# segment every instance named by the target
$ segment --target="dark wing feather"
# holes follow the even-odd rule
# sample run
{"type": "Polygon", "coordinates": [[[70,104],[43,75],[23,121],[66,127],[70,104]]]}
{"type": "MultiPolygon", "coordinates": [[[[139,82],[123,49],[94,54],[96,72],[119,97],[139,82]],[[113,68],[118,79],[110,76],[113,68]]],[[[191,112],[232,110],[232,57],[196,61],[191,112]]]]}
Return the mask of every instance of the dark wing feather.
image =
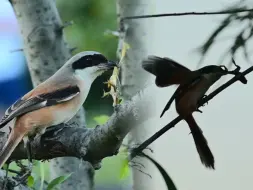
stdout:
{"type": "Polygon", "coordinates": [[[61,89],[59,89],[50,93],[41,94],[31,98],[24,100],[22,98],[16,101],[13,105],[8,108],[4,116],[0,122],[0,128],[2,127],[14,118],[24,114],[41,108],[58,104],[62,102],[68,101],[70,100],[80,93],[78,86],[71,86],[61,89]]]}
{"type": "Polygon", "coordinates": [[[184,95],[191,87],[201,80],[201,76],[197,76],[197,77],[192,79],[192,80],[185,84],[179,86],[173,94],[166,105],[161,114],[160,117],[161,118],[164,114],[170,107],[174,99],[175,101],[176,97],[178,99],[184,95]]]}
{"type": "Polygon", "coordinates": [[[160,116],[160,119],[164,114],[170,107],[173,101],[174,101],[180,90],[180,87],[178,87],[169,100],[162,112],[160,116]]]}
{"type": "Polygon", "coordinates": [[[169,85],[178,84],[185,82],[186,78],[185,76],[190,72],[191,72],[191,70],[171,59],[166,57],[163,58],[155,56],[149,56],[147,59],[143,60],[142,65],[143,68],[150,73],[151,73],[156,76],[156,85],[160,87],[171,86],[169,85]]]}

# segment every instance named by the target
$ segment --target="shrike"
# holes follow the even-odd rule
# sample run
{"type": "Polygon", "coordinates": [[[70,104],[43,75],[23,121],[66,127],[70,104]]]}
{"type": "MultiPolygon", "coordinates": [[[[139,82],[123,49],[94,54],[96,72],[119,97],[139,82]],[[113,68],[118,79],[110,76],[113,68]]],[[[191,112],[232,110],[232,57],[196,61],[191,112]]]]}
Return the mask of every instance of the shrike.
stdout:
{"type": "Polygon", "coordinates": [[[29,144],[29,137],[44,133],[47,127],[56,125],[67,122],[76,114],[83,104],[89,92],[91,86],[94,80],[105,71],[114,69],[113,68],[118,65],[112,61],[107,60],[107,58],[98,52],[90,51],[86,51],[77,54],[68,60],[55,74],[26,94],[7,109],[4,116],[0,122],[0,129],[14,119],[14,127],[13,127],[6,143],[0,153],[0,166],[2,167],[8,159],[16,147],[21,141],[23,138],[25,146],[29,144]]]}
{"type": "MultiPolygon", "coordinates": [[[[187,122],[191,131],[198,152],[200,157],[201,161],[206,167],[214,169],[214,159],[213,155],[203,134],[202,131],[197,124],[192,114],[195,110],[201,112],[198,108],[200,100],[205,96],[205,94],[212,85],[224,75],[229,74],[235,75],[239,73],[238,69],[229,72],[225,66],[209,65],[194,71],[192,71],[182,65],[171,59],[167,58],[162,58],[155,56],[150,56],[142,62],[142,67],[147,71],[152,74],[156,76],[155,84],[159,87],[165,87],[170,86],[175,84],[180,85],[170,99],[162,112],[160,118],[167,111],[174,100],[175,100],[176,108],[177,113],[187,122]]],[[[242,77],[241,82],[245,84],[247,82],[246,78],[242,77]]]]}

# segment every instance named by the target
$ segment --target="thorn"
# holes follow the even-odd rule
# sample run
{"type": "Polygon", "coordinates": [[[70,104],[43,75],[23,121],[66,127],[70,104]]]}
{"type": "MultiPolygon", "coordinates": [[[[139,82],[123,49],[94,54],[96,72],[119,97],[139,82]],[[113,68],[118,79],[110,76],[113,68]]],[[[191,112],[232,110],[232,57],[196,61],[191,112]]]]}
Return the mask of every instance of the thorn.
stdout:
{"type": "Polygon", "coordinates": [[[22,48],[21,48],[19,49],[10,50],[10,53],[18,52],[23,51],[25,50],[22,48]]]}
{"type": "Polygon", "coordinates": [[[65,21],[62,27],[63,28],[65,28],[74,24],[74,21],[67,21],[66,23],[65,21]]]}
{"type": "Polygon", "coordinates": [[[64,28],[65,28],[74,24],[74,22],[72,21],[67,21],[69,22],[64,22],[63,25],[56,28],[56,33],[61,34],[62,34],[64,28]]]}
{"type": "Polygon", "coordinates": [[[136,161],[132,161],[132,159],[130,162],[137,166],[144,168],[146,167],[141,163],[136,161]]]}
{"type": "Polygon", "coordinates": [[[202,113],[203,113],[199,108],[195,111],[202,113]]]}
{"type": "Polygon", "coordinates": [[[79,48],[77,47],[72,47],[74,48],[69,48],[69,49],[71,53],[79,48]]]}
{"type": "Polygon", "coordinates": [[[107,29],[104,33],[104,35],[109,35],[107,36],[111,35],[117,37],[119,37],[120,34],[119,31],[114,31],[107,29]]]}
{"type": "MultiPolygon", "coordinates": [[[[236,64],[236,63],[233,57],[232,58],[232,62],[237,68],[240,68],[240,66],[236,64]]],[[[241,69],[239,69],[239,70],[240,70],[241,69]]]]}
{"type": "Polygon", "coordinates": [[[135,169],[142,173],[146,175],[152,179],[152,176],[149,174],[143,171],[142,170],[135,167],[132,168],[135,169]]]}
{"type": "MultiPolygon", "coordinates": [[[[232,63],[235,65],[236,69],[230,72],[235,75],[241,74],[240,71],[241,67],[238,65],[236,63],[233,57],[232,58],[232,63]]],[[[247,80],[245,76],[241,76],[239,80],[244,84],[247,84],[247,80]]]]}

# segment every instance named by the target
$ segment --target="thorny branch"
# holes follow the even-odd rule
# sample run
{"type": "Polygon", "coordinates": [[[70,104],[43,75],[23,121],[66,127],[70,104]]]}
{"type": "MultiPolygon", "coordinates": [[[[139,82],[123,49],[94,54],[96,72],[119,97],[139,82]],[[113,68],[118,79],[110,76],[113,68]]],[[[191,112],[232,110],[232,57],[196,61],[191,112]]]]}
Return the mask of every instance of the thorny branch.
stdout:
{"type": "MultiPolygon", "coordinates": [[[[151,116],[151,112],[144,111],[148,104],[150,99],[138,93],[132,99],[114,107],[115,111],[110,118],[105,124],[96,126],[97,127],[91,129],[76,127],[74,127],[75,123],[67,125],[62,124],[49,128],[43,135],[36,138],[31,142],[32,150],[32,158],[38,160],[46,160],[58,157],[76,157],[91,163],[96,170],[100,168],[99,164],[102,159],[117,154],[123,140],[130,130],[138,123],[145,122],[146,118],[151,116]],[[131,124],[127,121],[132,120],[131,124]]],[[[10,161],[23,159],[27,158],[26,150],[21,142],[10,157],[10,161]]],[[[7,139],[9,132],[0,132],[0,150],[3,147],[7,139]]],[[[147,107],[152,109],[152,105],[147,107]]]]}
{"type": "Polygon", "coordinates": [[[134,19],[151,18],[158,17],[175,16],[188,16],[205,15],[216,15],[229,14],[236,13],[249,12],[253,12],[253,8],[249,9],[246,9],[239,8],[235,9],[222,11],[218,11],[202,12],[189,12],[177,13],[173,13],[155,14],[148,15],[130,16],[122,18],[122,20],[130,20],[134,19]]]}
{"type": "MultiPolygon", "coordinates": [[[[172,128],[183,119],[179,116],[173,120],[157,132],[152,136],[145,141],[140,145],[137,147],[132,149],[130,156],[130,160],[134,158],[136,156],[140,155],[143,150],[147,148],[147,146],[148,146],[165,133],[172,128]]],[[[221,92],[237,81],[241,79],[241,77],[246,75],[253,71],[253,66],[250,67],[240,74],[235,76],[231,79],[222,85],[214,91],[207,96],[201,100],[198,107],[200,107],[212,99],[221,92]]]]}

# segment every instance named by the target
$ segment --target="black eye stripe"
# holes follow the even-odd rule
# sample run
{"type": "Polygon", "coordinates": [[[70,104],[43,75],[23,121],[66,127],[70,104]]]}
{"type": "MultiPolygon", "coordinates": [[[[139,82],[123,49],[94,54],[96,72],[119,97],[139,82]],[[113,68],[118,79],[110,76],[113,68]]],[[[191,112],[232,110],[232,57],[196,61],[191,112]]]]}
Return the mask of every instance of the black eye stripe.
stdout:
{"type": "Polygon", "coordinates": [[[84,56],[77,60],[72,64],[72,67],[74,70],[79,69],[83,69],[88,67],[95,66],[101,63],[106,63],[108,61],[103,55],[99,54],[95,54],[91,55],[88,55],[84,56]]]}

